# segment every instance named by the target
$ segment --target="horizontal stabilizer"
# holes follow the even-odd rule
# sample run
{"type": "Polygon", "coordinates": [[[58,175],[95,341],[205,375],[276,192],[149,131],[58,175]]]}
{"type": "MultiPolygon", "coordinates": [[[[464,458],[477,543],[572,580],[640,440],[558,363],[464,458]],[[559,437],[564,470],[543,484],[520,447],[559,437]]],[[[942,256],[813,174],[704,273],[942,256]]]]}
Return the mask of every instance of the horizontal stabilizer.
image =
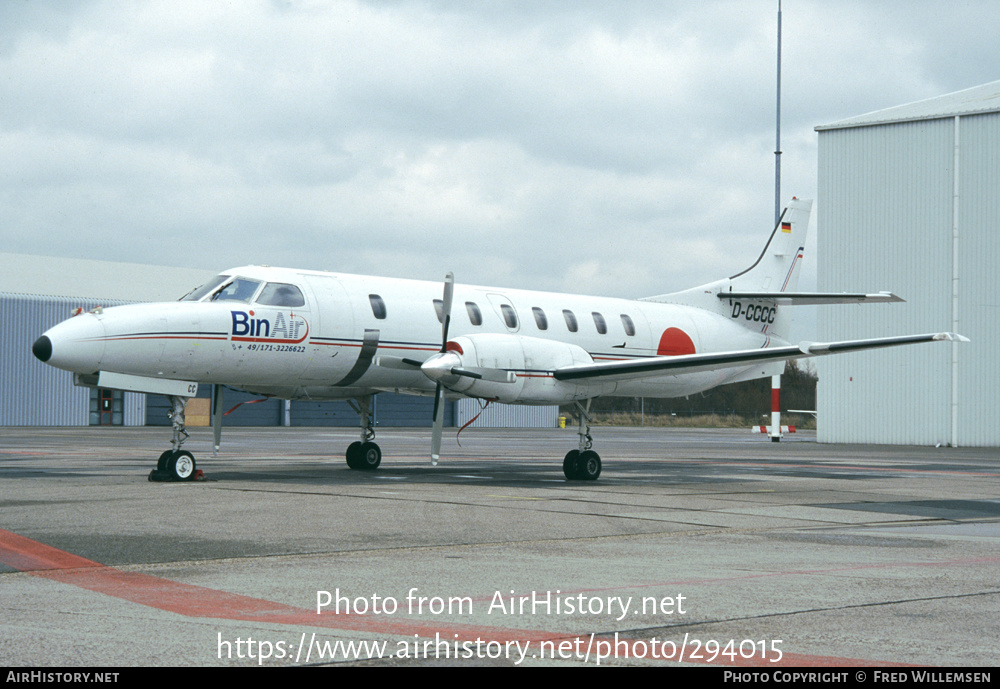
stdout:
{"type": "Polygon", "coordinates": [[[717,294],[718,299],[730,299],[763,300],[773,302],[779,305],[808,305],[903,302],[905,300],[890,292],[880,292],[871,294],[861,293],[778,292],[730,292],[722,291],[717,294]]]}

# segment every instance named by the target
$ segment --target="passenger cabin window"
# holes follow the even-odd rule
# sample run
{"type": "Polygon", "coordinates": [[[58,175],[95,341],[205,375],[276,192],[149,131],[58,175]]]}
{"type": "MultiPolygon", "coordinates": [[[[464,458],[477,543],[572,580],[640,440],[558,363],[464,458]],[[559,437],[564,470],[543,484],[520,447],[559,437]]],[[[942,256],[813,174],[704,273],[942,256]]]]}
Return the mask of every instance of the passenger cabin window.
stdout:
{"type": "Polygon", "coordinates": [[[289,307],[301,307],[305,305],[305,301],[301,291],[297,286],[291,284],[279,283],[267,283],[257,300],[258,304],[270,306],[289,307]]]}
{"type": "Polygon", "coordinates": [[[433,303],[437,318],[439,323],[443,323],[444,319],[444,315],[443,300],[439,299],[434,299],[433,303]]]}
{"type": "Polygon", "coordinates": [[[539,330],[546,331],[548,326],[547,322],[547,318],[544,312],[541,308],[537,307],[533,307],[532,310],[536,324],[539,330]]]}
{"type": "Polygon", "coordinates": [[[602,314],[596,312],[592,312],[593,317],[598,334],[607,334],[607,324],[602,314]]]}
{"type": "Polygon", "coordinates": [[[636,332],[635,326],[633,321],[628,314],[621,314],[621,318],[625,331],[628,336],[635,336],[636,332]]]}
{"type": "Polygon", "coordinates": [[[574,313],[569,310],[563,310],[563,313],[567,327],[570,332],[578,332],[578,323],[574,313]]]}
{"type": "Polygon", "coordinates": [[[500,307],[506,326],[510,329],[516,329],[518,326],[518,322],[516,314],[513,308],[507,304],[501,304],[500,307]]]}
{"type": "Polygon", "coordinates": [[[235,301],[249,303],[261,285],[260,281],[243,278],[235,278],[212,294],[210,301],[235,301]]]}
{"type": "Polygon", "coordinates": [[[477,304],[473,302],[466,302],[466,307],[470,322],[474,326],[481,326],[483,321],[481,311],[477,304]]]}
{"type": "Polygon", "coordinates": [[[371,308],[376,319],[385,319],[387,314],[386,306],[382,297],[376,294],[370,294],[369,297],[371,308]]]}

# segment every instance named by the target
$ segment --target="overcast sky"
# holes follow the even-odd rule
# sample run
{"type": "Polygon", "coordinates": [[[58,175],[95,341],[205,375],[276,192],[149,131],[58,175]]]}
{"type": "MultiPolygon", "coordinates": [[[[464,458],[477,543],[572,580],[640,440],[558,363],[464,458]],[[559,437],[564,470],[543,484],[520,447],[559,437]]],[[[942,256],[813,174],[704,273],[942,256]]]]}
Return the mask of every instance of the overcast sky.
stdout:
{"type": "MultiPolygon", "coordinates": [[[[424,1],[60,1],[5,0],[0,6],[0,232],[2,251],[218,269],[255,263],[440,280],[451,269],[459,282],[634,297],[681,289],[737,272],[755,259],[773,224],[776,0],[424,1]]],[[[817,125],[1000,79],[1000,2],[784,0],[783,10],[782,196],[816,197],[817,125]]],[[[812,255],[801,288],[814,288],[816,255],[812,255]]]]}

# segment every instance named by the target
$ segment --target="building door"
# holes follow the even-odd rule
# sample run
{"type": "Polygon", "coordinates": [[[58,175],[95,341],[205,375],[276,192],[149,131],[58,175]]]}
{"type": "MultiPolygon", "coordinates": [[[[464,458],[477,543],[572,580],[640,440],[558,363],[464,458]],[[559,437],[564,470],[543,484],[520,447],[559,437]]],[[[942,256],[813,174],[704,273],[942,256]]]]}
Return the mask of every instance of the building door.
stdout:
{"type": "Polygon", "coordinates": [[[90,388],[90,425],[123,425],[123,392],[119,391],[100,388],[90,388]]]}

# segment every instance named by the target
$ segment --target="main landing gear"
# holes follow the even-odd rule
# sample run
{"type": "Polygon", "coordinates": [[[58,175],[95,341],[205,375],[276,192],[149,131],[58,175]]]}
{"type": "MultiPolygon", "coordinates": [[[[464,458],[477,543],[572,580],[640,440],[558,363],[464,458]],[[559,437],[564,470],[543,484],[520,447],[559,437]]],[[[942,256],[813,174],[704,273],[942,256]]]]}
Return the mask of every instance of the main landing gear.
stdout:
{"type": "Polygon", "coordinates": [[[357,406],[351,404],[352,408],[358,413],[361,421],[361,440],[350,444],[346,452],[346,460],[349,467],[355,470],[374,470],[378,468],[381,462],[381,451],[378,445],[372,441],[375,436],[372,420],[371,407],[372,396],[357,398],[357,406]]]}
{"type": "Polygon", "coordinates": [[[161,453],[157,463],[157,468],[150,473],[148,481],[187,481],[194,480],[200,476],[201,472],[197,470],[195,459],[191,453],[181,449],[182,444],[189,436],[185,428],[185,410],[188,398],[176,396],[168,396],[171,406],[169,414],[173,427],[172,449],[161,453]]]}
{"type": "Polygon", "coordinates": [[[602,467],[600,456],[591,449],[593,443],[590,433],[590,420],[589,412],[590,400],[587,400],[586,408],[577,401],[575,404],[579,413],[579,449],[569,451],[566,456],[563,463],[563,470],[567,480],[583,480],[592,481],[597,479],[600,475],[602,467]]]}

